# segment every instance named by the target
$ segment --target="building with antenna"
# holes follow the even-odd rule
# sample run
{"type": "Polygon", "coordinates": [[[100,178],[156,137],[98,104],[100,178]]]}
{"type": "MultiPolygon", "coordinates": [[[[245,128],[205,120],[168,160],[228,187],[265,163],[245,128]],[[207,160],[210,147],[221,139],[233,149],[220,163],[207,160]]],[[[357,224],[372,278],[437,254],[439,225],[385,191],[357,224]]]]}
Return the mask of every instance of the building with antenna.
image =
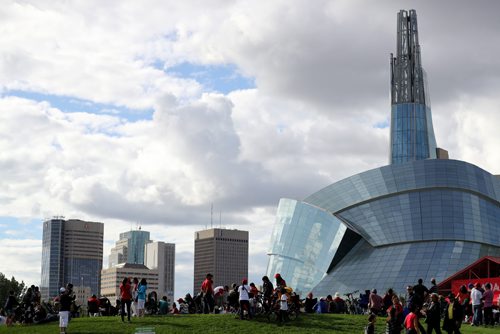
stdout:
{"type": "MultiPolygon", "coordinates": [[[[98,294],[100,290],[100,279],[103,257],[103,238],[104,224],[99,222],[91,222],[75,219],[67,220],[63,217],[54,217],[43,222],[41,277],[40,292],[44,301],[59,295],[59,289],[69,283],[73,284],[76,291],[84,291],[88,294],[98,294]]],[[[90,296],[84,296],[80,298],[87,298],[90,296]]]]}
{"type": "Polygon", "coordinates": [[[146,231],[142,231],[140,227],[136,230],[131,230],[120,234],[119,239],[111,250],[109,257],[109,268],[121,263],[144,264],[144,253],[145,245],[151,242],[150,237],[150,232],[146,231]]]}
{"type": "Polygon", "coordinates": [[[120,238],[112,249],[109,258],[109,264],[108,268],[102,270],[102,284],[101,295],[115,298],[117,291],[117,287],[116,282],[120,282],[125,277],[130,277],[145,278],[148,282],[148,292],[155,291],[160,299],[165,295],[171,303],[174,298],[175,276],[175,244],[158,241],[152,241],[150,238],[150,232],[142,230],[140,225],[137,230],[128,231],[120,234],[120,238]]]}
{"type": "Polygon", "coordinates": [[[240,283],[242,279],[248,277],[248,251],[249,231],[244,231],[219,228],[213,228],[195,232],[194,259],[194,275],[193,294],[200,292],[200,287],[207,273],[213,274],[214,287],[221,285],[227,285],[231,286],[232,283],[240,283]]]}
{"type": "Polygon", "coordinates": [[[347,293],[375,288],[381,291],[391,287],[400,292],[407,285],[414,285],[420,277],[428,282],[433,276],[439,282],[484,256],[500,256],[500,178],[468,162],[449,159],[447,152],[436,145],[425,75],[422,65],[415,10],[401,10],[397,17],[397,55],[391,57],[390,67],[391,85],[391,133],[389,165],[363,172],[334,183],[314,193],[302,200],[280,199],[269,249],[268,277],[279,272],[296,291],[303,293],[311,291],[318,295],[326,295],[336,291],[347,293]]]}

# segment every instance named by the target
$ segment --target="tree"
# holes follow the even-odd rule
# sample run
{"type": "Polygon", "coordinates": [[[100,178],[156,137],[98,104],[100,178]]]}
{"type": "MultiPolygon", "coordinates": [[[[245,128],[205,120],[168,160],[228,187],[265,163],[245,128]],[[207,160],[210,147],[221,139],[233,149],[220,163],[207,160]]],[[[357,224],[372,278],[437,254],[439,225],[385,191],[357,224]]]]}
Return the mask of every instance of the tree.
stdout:
{"type": "Polygon", "coordinates": [[[14,291],[14,296],[19,300],[21,296],[21,295],[24,291],[25,285],[23,281],[19,282],[13,277],[10,280],[6,278],[4,274],[0,272],[0,308],[2,308],[9,294],[9,291],[14,291]]]}

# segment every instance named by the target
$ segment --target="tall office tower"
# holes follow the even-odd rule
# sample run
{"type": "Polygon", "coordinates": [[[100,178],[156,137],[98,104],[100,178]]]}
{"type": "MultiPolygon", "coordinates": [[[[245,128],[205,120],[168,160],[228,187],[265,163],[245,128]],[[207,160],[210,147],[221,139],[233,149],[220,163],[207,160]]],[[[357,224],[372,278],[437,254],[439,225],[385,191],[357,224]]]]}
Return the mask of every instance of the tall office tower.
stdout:
{"type": "Polygon", "coordinates": [[[99,293],[100,289],[100,275],[102,267],[103,251],[103,223],[89,222],[74,219],[68,220],[59,217],[43,222],[42,264],[41,287],[42,298],[46,300],[59,294],[59,288],[69,283],[79,287],[84,292],[88,286],[90,293],[99,293]]]}
{"type": "Polygon", "coordinates": [[[161,298],[165,295],[171,303],[174,299],[175,277],[175,244],[162,242],[159,241],[146,244],[145,249],[145,265],[150,269],[158,270],[158,297],[161,298]]]}
{"type": "Polygon", "coordinates": [[[390,150],[391,154],[390,163],[395,164],[430,158],[436,158],[436,142],[433,129],[429,95],[427,88],[426,75],[422,66],[418,36],[416,10],[407,11],[402,10],[398,13],[397,22],[397,54],[395,58],[391,53],[391,137],[390,150]]]}
{"type": "Polygon", "coordinates": [[[109,268],[121,263],[127,263],[144,264],[144,248],[146,244],[151,242],[150,237],[150,232],[144,231],[140,230],[133,230],[122,233],[119,234],[119,239],[111,250],[109,257],[109,268]]]}
{"type": "Polygon", "coordinates": [[[249,235],[248,231],[232,230],[226,229],[215,228],[206,230],[195,232],[194,269],[194,284],[193,293],[198,293],[207,273],[212,273],[215,287],[221,285],[230,285],[233,283],[241,283],[241,279],[248,277],[248,245],[249,235]]]}

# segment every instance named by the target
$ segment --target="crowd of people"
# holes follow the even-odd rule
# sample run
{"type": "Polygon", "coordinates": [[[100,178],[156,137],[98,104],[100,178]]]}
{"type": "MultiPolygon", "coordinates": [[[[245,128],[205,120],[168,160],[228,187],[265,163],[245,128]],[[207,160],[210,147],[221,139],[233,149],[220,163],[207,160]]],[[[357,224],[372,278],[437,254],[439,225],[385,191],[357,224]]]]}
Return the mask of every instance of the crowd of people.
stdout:
{"type": "MultiPolygon", "coordinates": [[[[365,327],[365,334],[375,333],[375,324],[380,316],[385,318],[385,334],[399,334],[403,331],[408,334],[441,334],[441,328],[448,333],[459,333],[462,325],[493,327],[499,320],[500,296],[495,303],[491,283],[462,285],[457,294],[440,295],[435,279],[431,279],[431,287],[427,288],[419,278],[417,285],[407,286],[405,295],[399,295],[389,288],[382,297],[375,288],[361,293],[359,299],[353,298],[353,293],[346,294],[346,300],[338,293],[315,299],[311,291],[303,301],[298,296],[279,273],[274,276],[275,284],[266,276],[262,277],[261,291],[244,277],[239,284],[214,287],[212,274],[208,273],[194,297],[189,293],[172,303],[164,296],[158,301],[156,292],[148,290],[147,279],[124,278],[119,286],[119,296],[114,307],[106,297],[97,298],[94,294],[87,301],[88,316],[113,315],[120,315],[122,322],[131,321],[131,316],[142,317],[146,314],[174,315],[200,313],[236,313],[239,319],[252,319],[258,314],[275,314],[279,324],[287,323],[291,311],[299,313],[302,308],[305,313],[362,313],[369,314],[368,323],[365,327]]],[[[16,322],[27,324],[59,320],[60,333],[65,333],[71,318],[79,316],[81,305],[77,305],[72,283],[59,289],[60,295],[47,302],[42,301],[39,288],[33,285],[28,288],[19,301],[15,296],[11,290],[0,314],[8,326],[16,322]]]]}
{"type": "Polygon", "coordinates": [[[227,286],[223,286],[213,287],[213,275],[208,273],[201,285],[200,292],[197,296],[198,304],[195,303],[195,312],[202,313],[234,313],[238,314],[240,319],[247,319],[251,320],[257,313],[268,313],[275,312],[280,323],[287,323],[290,305],[298,302],[298,296],[294,293],[292,288],[288,287],[282,276],[278,273],[274,276],[275,280],[275,286],[267,276],[262,277],[262,291],[259,291],[254,282],[248,283],[247,279],[243,278],[240,285],[233,283],[231,287],[227,286]]]}
{"type": "Polygon", "coordinates": [[[368,323],[365,328],[365,334],[375,334],[375,323],[380,316],[385,316],[386,334],[400,334],[403,330],[407,334],[442,334],[441,328],[449,334],[460,334],[460,329],[464,323],[473,326],[494,327],[498,320],[499,313],[493,309],[500,307],[500,296],[495,306],[493,290],[490,283],[486,283],[483,287],[481,283],[465,285],[461,286],[458,294],[450,293],[445,296],[439,294],[435,279],[430,280],[432,285],[429,289],[423,284],[423,280],[419,279],[417,284],[413,286],[407,286],[404,305],[392,289],[389,289],[383,297],[378,295],[376,290],[368,291],[363,299],[367,300],[366,308],[369,314],[368,323]]]}

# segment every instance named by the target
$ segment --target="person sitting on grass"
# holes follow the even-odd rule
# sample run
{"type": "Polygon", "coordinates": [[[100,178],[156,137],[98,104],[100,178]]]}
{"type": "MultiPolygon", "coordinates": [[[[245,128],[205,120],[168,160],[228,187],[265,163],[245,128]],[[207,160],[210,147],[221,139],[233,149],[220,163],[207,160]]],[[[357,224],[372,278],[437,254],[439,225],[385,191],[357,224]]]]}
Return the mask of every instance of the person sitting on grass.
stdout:
{"type": "Polygon", "coordinates": [[[168,305],[168,301],[166,296],[163,296],[161,300],[159,302],[159,312],[161,315],[165,315],[165,314],[169,313],[168,305]]]}
{"type": "Polygon", "coordinates": [[[180,298],[177,300],[179,304],[179,313],[182,314],[189,314],[189,311],[187,303],[181,298],[180,298]]]}
{"type": "Polygon", "coordinates": [[[179,313],[179,311],[175,302],[172,305],[172,309],[170,313],[174,315],[178,315],[179,313]]]}

